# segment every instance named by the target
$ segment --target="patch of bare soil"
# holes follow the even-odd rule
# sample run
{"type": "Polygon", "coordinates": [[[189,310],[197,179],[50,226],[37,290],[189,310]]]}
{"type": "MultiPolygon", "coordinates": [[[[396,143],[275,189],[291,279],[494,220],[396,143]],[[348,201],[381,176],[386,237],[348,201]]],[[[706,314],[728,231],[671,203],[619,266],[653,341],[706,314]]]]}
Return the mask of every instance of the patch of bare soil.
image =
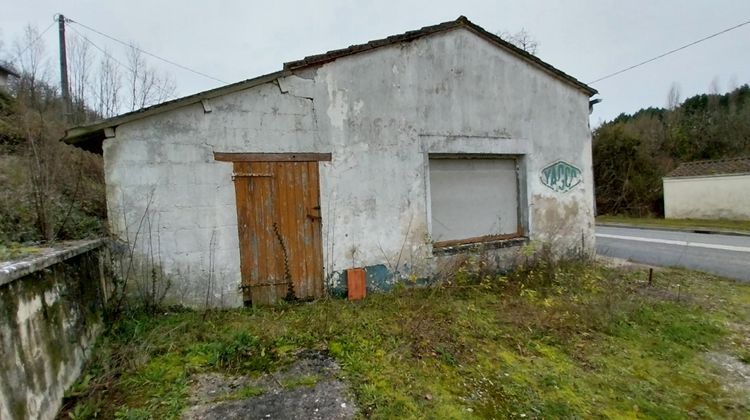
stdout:
{"type": "Polygon", "coordinates": [[[304,351],[295,363],[278,372],[266,374],[256,378],[244,376],[233,376],[216,373],[195,374],[192,379],[189,402],[190,406],[183,414],[182,419],[187,420],[220,419],[224,420],[239,419],[303,418],[308,419],[352,419],[355,414],[355,407],[345,383],[338,378],[339,367],[334,359],[320,352],[312,351],[304,351]]]}
{"type": "Polygon", "coordinates": [[[744,394],[747,399],[747,404],[750,405],[750,364],[745,363],[736,357],[730,354],[721,352],[710,352],[706,354],[706,359],[718,369],[721,373],[721,381],[725,390],[732,392],[736,392],[740,394],[744,394]]]}
{"type": "Polygon", "coordinates": [[[633,262],[629,260],[614,257],[599,255],[597,254],[595,258],[596,262],[606,267],[615,268],[621,268],[627,270],[639,270],[652,268],[655,272],[663,269],[661,267],[653,266],[645,264],[633,262]]]}

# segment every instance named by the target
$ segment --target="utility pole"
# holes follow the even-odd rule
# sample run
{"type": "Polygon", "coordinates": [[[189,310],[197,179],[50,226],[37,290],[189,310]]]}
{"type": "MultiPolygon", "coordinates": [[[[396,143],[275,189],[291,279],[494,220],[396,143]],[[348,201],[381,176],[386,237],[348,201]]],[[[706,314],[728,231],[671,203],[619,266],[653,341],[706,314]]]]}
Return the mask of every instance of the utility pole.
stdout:
{"type": "Polygon", "coordinates": [[[63,103],[63,116],[66,121],[69,121],[70,117],[70,95],[68,79],[67,59],[65,33],[65,18],[63,14],[58,14],[59,38],[60,67],[61,77],[61,87],[63,103]]]}

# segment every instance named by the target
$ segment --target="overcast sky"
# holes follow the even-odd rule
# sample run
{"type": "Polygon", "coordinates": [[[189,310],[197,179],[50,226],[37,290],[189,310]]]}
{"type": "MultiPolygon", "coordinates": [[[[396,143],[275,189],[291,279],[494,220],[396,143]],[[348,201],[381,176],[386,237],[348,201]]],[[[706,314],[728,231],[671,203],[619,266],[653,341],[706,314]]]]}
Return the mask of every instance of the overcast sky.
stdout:
{"type": "MultiPolygon", "coordinates": [[[[46,29],[57,12],[122,40],[136,42],[141,48],[229,82],[238,81],[281,69],[284,62],[453,19],[463,15],[491,32],[526,30],[538,40],[540,58],[585,83],[726,28],[750,20],[750,0],[651,0],[441,1],[382,0],[374,2],[335,0],[299,1],[277,0],[273,1],[225,0],[203,1],[171,0],[70,1],[52,0],[5,1],[0,16],[0,38],[3,42],[2,58],[8,58],[13,42],[28,23],[41,30],[46,29]]],[[[655,62],[593,85],[603,98],[590,119],[594,126],[623,112],[631,113],[642,107],[665,106],[670,85],[677,82],[683,98],[708,91],[714,79],[721,92],[750,81],[750,24],[655,62]]],[[[181,96],[219,86],[218,82],[154,61],[155,65],[172,72],[181,96]]],[[[42,39],[50,54],[57,54],[57,27],[52,27],[42,39]]],[[[113,42],[77,27],[97,44],[115,51],[123,49],[113,42]]],[[[57,61],[51,61],[52,74],[57,79],[57,61]]]]}

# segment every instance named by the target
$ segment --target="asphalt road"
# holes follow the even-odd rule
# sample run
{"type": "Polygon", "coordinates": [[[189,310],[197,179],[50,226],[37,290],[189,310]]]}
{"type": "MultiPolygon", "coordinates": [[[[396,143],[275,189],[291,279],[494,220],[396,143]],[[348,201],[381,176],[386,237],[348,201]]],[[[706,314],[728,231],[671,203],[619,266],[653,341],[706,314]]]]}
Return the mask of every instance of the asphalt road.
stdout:
{"type": "Polygon", "coordinates": [[[596,231],[596,245],[598,254],[656,266],[679,266],[711,273],[743,281],[750,281],[750,236],[740,236],[645,229],[597,226],[596,231]]]}

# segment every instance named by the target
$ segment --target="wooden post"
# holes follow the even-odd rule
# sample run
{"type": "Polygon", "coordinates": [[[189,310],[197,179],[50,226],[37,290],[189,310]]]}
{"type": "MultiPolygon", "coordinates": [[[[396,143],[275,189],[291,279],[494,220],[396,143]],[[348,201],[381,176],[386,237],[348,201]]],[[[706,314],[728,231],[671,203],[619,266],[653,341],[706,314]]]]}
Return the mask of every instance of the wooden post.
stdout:
{"type": "Polygon", "coordinates": [[[61,75],[61,91],[63,102],[63,116],[66,121],[70,121],[70,94],[68,76],[65,32],[65,18],[63,14],[58,14],[59,42],[60,69],[61,75]]]}
{"type": "Polygon", "coordinates": [[[653,282],[653,268],[649,268],[648,285],[651,286],[652,286],[653,282]]]}

